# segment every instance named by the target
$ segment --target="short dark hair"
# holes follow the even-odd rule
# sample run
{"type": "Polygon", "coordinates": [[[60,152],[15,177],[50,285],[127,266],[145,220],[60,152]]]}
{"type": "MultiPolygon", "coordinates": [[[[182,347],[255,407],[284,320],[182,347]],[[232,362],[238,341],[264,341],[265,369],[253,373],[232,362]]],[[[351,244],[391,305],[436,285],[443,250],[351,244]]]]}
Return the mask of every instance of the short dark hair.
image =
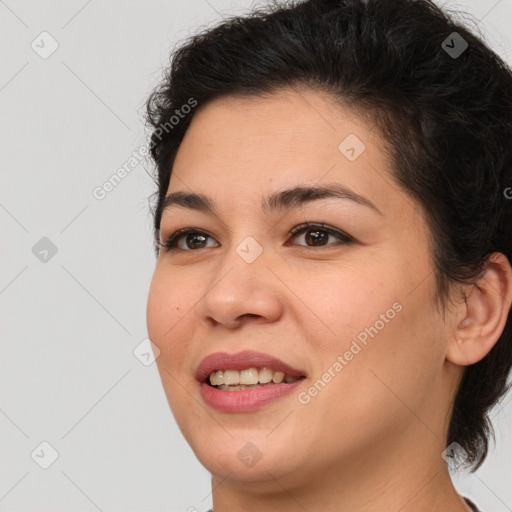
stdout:
{"type": "MultiPolygon", "coordinates": [[[[471,284],[480,276],[491,253],[500,251],[512,262],[512,203],[505,192],[512,183],[512,70],[482,40],[429,0],[294,0],[266,5],[242,16],[228,18],[187,40],[171,53],[171,65],[147,102],[147,118],[151,131],[150,152],[156,166],[156,200],[153,207],[155,244],[157,254],[162,207],[177,152],[194,113],[183,116],[177,124],[169,123],[170,118],[193,98],[198,108],[218,97],[242,95],[262,95],[287,87],[307,87],[327,92],[336,100],[372,120],[383,136],[395,180],[420,205],[428,221],[431,257],[435,271],[437,299],[444,308],[454,283],[471,284]]],[[[512,327],[510,310],[506,325],[494,348],[480,361],[466,367],[454,401],[446,443],[458,442],[468,453],[464,466],[476,471],[488,454],[488,436],[495,436],[488,412],[508,392],[507,380],[512,364],[512,327]]]]}

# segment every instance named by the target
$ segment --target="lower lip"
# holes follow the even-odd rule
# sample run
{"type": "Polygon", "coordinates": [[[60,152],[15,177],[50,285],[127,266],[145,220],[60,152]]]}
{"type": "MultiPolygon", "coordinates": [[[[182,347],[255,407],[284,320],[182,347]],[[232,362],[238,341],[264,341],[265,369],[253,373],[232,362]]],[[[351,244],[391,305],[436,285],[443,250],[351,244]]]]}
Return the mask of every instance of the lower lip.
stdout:
{"type": "Polygon", "coordinates": [[[303,379],[299,379],[292,383],[286,383],[262,385],[261,387],[244,390],[220,390],[205,383],[201,383],[201,394],[205,402],[213,408],[223,412],[245,412],[257,410],[272,401],[288,394],[301,384],[303,379]]]}

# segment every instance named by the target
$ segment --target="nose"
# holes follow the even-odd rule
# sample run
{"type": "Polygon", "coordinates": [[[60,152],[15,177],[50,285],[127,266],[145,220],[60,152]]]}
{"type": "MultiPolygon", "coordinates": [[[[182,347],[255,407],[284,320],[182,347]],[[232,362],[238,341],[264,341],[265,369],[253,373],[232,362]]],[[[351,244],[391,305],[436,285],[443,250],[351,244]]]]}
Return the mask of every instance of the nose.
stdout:
{"type": "Polygon", "coordinates": [[[254,261],[249,263],[240,256],[235,250],[231,250],[220,262],[204,290],[204,296],[198,305],[201,318],[208,326],[223,326],[229,329],[235,329],[248,322],[259,323],[273,323],[281,317],[283,310],[282,296],[280,292],[280,282],[267,265],[268,261],[264,252],[254,261]]]}

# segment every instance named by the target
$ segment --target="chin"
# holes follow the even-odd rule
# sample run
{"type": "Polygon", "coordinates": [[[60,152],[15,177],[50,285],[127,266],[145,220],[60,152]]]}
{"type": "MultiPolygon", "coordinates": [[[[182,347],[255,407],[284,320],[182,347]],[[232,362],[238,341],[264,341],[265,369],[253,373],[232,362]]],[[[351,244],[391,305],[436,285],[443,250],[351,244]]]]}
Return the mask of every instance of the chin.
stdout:
{"type": "Polygon", "coordinates": [[[242,432],[233,429],[229,429],[230,436],[219,426],[213,436],[206,432],[195,431],[193,435],[186,435],[187,440],[199,461],[211,474],[221,479],[227,478],[242,482],[267,482],[277,478],[282,478],[304,463],[297,459],[304,453],[295,446],[288,445],[289,441],[298,438],[289,434],[281,438],[277,436],[272,440],[267,438],[268,432],[263,433],[259,431],[246,429],[242,432]]]}

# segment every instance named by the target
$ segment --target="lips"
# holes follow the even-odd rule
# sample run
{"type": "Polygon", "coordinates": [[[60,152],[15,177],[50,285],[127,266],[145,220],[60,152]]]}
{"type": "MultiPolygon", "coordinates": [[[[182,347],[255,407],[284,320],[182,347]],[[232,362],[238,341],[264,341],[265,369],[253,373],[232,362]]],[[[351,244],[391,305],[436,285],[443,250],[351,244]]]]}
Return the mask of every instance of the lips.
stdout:
{"type": "Polygon", "coordinates": [[[267,354],[251,351],[245,351],[233,354],[222,352],[212,354],[203,359],[197,368],[196,375],[197,380],[201,382],[206,382],[211,372],[219,370],[242,370],[250,368],[268,368],[276,372],[280,371],[289,376],[298,378],[307,376],[304,371],[294,368],[280,360],[267,354]]]}
{"type": "Polygon", "coordinates": [[[239,413],[255,411],[276,400],[288,396],[302,384],[306,375],[304,371],[297,369],[270,355],[251,351],[246,351],[233,354],[221,352],[208,355],[200,364],[195,375],[199,383],[200,393],[202,398],[207,405],[223,413],[239,413]],[[235,370],[241,370],[263,368],[271,370],[276,373],[280,372],[291,378],[297,378],[292,382],[269,383],[240,389],[244,386],[223,386],[215,387],[210,384],[209,377],[212,372],[235,370]]]}

